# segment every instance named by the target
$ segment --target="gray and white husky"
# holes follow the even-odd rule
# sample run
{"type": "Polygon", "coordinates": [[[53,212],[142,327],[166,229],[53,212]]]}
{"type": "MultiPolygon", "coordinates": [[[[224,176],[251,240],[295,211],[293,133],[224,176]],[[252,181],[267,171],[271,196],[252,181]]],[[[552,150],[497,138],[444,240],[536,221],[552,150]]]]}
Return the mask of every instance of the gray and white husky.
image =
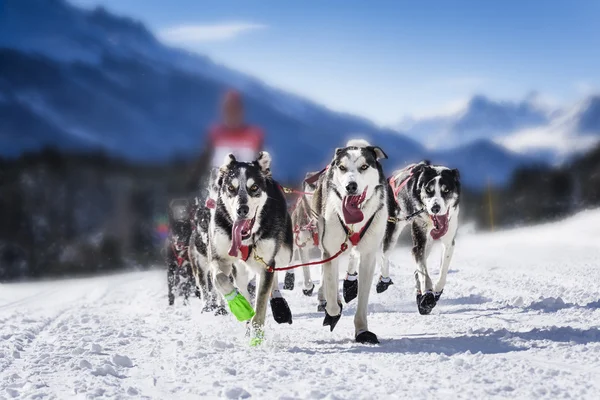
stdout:
{"type": "Polygon", "coordinates": [[[196,204],[196,209],[192,221],[195,228],[190,238],[189,251],[190,260],[197,290],[201,296],[204,303],[203,311],[214,311],[218,315],[225,315],[226,311],[223,299],[219,297],[212,283],[209,259],[210,246],[209,235],[209,228],[211,217],[215,210],[216,205],[215,200],[218,192],[217,179],[218,170],[214,168],[211,172],[208,182],[206,200],[204,204],[196,204]]]}
{"type": "MultiPolygon", "coordinates": [[[[325,260],[342,250],[342,244],[346,243],[359,254],[358,279],[357,283],[358,303],[354,320],[356,341],[362,343],[379,343],[377,336],[368,330],[367,317],[368,300],[377,258],[385,235],[388,216],[388,184],[379,161],[387,157],[382,149],[362,141],[349,141],[346,147],[336,149],[333,159],[319,180],[313,196],[313,209],[319,216],[319,231],[322,256],[325,260]]],[[[323,287],[326,300],[324,326],[329,326],[332,331],[342,315],[342,304],[338,297],[339,284],[338,279],[340,257],[323,264],[323,287]]]]}
{"type": "MultiPolygon", "coordinates": [[[[293,259],[297,260],[302,264],[307,263],[310,259],[310,254],[311,250],[319,248],[318,220],[311,207],[312,200],[312,196],[316,188],[316,183],[309,180],[319,172],[311,172],[306,174],[302,187],[302,193],[298,198],[291,216],[294,229],[294,255],[293,259]]],[[[311,296],[315,286],[311,277],[310,267],[306,266],[301,268],[303,269],[304,281],[303,294],[307,296],[311,296]]],[[[294,285],[295,275],[293,270],[286,273],[284,289],[292,290],[294,285]]]]}
{"type": "Polygon", "coordinates": [[[254,343],[262,341],[267,304],[270,299],[273,316],[278,323],[292,323],[292,315],[287,303],[280,293],[273,268],[289,265],[291,260],[293,237],[291,220],[287,210],[285,197],[278,184],[273,180],[270,169],[271,159],[267,152],[260,152],[256,161],[249,163],[237,161],[233,155],[229,153],[219,171],[217,181],[218,190],[215,209],[211,216],[210,227],[211,263],[214,285],[229,303],[230,310],[240,320],[250,320],[254,343]],[[258,275],[255,312],[248,302],[248,294],[246,290],[248,273],[240,274],[239,270],[235,275],[236,288],[229,278],[233,263],[245,266],[258,275]]]}
{"type": "Polygon", "coordinates": [[[436,305],[445,287],[449,265],[454,251],[458,221],[461,185],[459,171],[445,167],[432,165],[427,160],[393,173],[389,181],[396,208],[395,214],[397,221],[387,232],[384,243],[384,253],[381,274],[377,287],[377,292],[384,292],[391,283],[389,276],[389,256],[395,246],[401,232],[407,225],[411,226],[413,244],[412,253],[417,265],[415,273],[417,306],[420,314],[429,314],[436,305]],[[427,270],[427,259],[435,242],[440,242],[443,247],[440,275],[437,282],[434,286],[427,270]]]}

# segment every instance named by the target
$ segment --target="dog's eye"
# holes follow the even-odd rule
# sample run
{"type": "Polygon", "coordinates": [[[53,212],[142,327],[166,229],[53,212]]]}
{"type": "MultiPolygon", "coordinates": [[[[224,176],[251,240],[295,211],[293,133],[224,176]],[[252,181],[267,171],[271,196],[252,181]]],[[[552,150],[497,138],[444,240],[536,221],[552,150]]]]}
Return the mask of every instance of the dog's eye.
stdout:
{"type": "Polygon", "coordinates": [[[427,188],[426,186],[426,191],[428,194],[432,194],[434,191],[433,187],[429,186],[427,188]]]}
{"type": "Polygon", "coordinates": [[[230,192],[234,192],[235,191],[235,187],[232,185],[230,185],[229,184],[228,189],[230,192]]]}
{"type": "Polygon", "coordinates": [[[449,191],[449,189],[445,186],[442,187],[442,192],[444,193],[448,193],[449,191]]]}
{"type": "Polygon", "coordinates": [[[255,184],[254,184],[250,187],[250,191],[252,192],[256,192],[259,189],[257,185],[255,184]]]}
{"type": "Polygon", "coordinates": [[[359,168],[363,171],[367,170],[367,169],[370,167],[366,164],[363,165],[359,168]]]}
{"type": "Polygon", "coordinates": [[[347,168],[345,166],[341,165],[337,166],[339,167],[339,170],[343,172],[347,171],[347,168]]]}

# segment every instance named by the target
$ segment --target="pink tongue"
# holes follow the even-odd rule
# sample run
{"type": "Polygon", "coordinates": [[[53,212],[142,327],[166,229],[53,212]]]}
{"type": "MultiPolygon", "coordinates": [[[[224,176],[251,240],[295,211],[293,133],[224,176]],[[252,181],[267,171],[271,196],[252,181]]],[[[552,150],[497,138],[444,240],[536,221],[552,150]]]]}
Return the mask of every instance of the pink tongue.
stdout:
{"type": "Polygon", "coordinates": [[[228,254],[233,257],[237,257],[238,253],[238,249],[241,247],[242,239],[242,232],[246,224],[247,220],[238,220],[233,223],[232,230],[232,242],[231,247],[228,254]]]}
{"type": "Polygon", "coordinates": [[[435,241],[442,237],[447,233],[448,229],[448,214],[445,215],[431,216],[433,222],[435,226],[430,233],[430,234],[435,241]]]}
{"type": "Polygon", "coordinates": [[[358,208],[364,201],[366,196],[366,192],[367,188],[366,187],[361,195],[348,196],[344,197],[342,207],[345,222],[349,225],[351,224],[360,223],[364,218],[363,212],[358,208]]]}

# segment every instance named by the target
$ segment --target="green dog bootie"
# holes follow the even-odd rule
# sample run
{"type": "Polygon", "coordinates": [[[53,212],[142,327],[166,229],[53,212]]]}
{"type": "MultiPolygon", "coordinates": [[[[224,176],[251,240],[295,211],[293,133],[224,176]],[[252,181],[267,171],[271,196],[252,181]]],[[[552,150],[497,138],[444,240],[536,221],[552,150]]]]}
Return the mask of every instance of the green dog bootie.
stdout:
{"type": "Polygon", "coordinates": [[[246,321],[252,318],[256,314],[252,307],[250,303],[236,290],[235,290],[225,296],[225,298],[228,302],[229,307],[231,311],[236,317],[240,321],[246,321]]]}
{"type": "Polygon", "coordinates": [[[255,329],[253,333],[250,343],[250,346],[255,347],[256,347],[262,344],[264,340],[264,331],[261,329],[255,329]]]}

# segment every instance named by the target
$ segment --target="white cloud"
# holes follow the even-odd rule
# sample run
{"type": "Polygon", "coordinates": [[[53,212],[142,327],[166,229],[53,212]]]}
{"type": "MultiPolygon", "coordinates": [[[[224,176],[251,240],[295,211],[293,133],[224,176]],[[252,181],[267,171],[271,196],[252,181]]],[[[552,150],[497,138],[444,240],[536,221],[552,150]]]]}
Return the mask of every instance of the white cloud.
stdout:
{"type": "Polygon", "coordinates": [[[267,26],[262,24],[239,22],[226,23],[199,25],[182,25],[166,28],[158,32],[160,38],[170,43],[186,44],[190,44],[202,42],[229,40],[249,32],[267,28],[267,26]]]}

